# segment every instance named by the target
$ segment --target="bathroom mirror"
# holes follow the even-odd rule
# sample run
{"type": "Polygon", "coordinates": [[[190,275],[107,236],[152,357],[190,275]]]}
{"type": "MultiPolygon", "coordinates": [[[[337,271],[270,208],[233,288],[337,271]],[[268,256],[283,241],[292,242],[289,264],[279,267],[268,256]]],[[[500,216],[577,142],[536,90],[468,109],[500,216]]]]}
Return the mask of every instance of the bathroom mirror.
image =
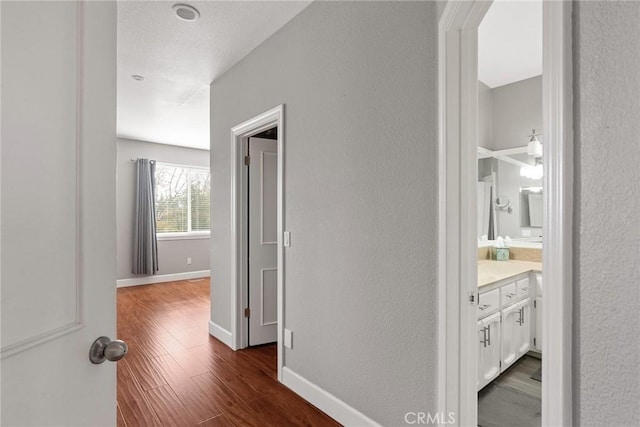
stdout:
{"type": "Polygon", "coordinates": [[[508,236],[515,241],[540,242],[542,234],[542,178],[531,174],[529,168],[535,168],[535,162],[534,158],[528,159],[526,154],[517,153],[508,157],[500,154],[495,157],[486,153],[490,150],[479,150],[477,194],[478,208],[478,237],[480,241],[487,240],[493,240],[499,236],[504,237],[508,236]]]}

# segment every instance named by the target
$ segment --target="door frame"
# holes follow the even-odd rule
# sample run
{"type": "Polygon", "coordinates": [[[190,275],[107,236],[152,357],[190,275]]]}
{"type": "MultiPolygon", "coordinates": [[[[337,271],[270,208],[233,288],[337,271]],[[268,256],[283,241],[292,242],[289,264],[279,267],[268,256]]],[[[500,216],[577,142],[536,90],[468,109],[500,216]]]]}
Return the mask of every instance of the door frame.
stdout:
{"type": "MultiPolygon", "coordinates": [[[[439,301],[438,406],[441,411],[455,414],[457,425],[477,425],[477,392],[475,388],[477,373],[477,355],[475,335],[476,306],[469,304],[469,294],[477,292],[476,225],[475,182],[477,178],[476,142],[477,128],[477,28],[492,2],[483,0],[447,2],[439,24],[439,170],[439,301]]],[[[572,425],[572,266],[573,166],[572,9],[571,2],[543,1],[543,122],[545,141],[543,145],[544,163],[543,283],[546,283],[543,310],[543,346],[545,350],[542,378],[542,425],[572,425]]]]}
{"type": "Polygon", "coordinates": [[[232,322],[231,327],[231,340],[234,350],[248,347],[248,320],[242,311],[248,302],[248,238],[246,225],[248,219],[246,205],[248,189],[248,174],[243,162],[249,138],[275,126],[278,130],[277,135],[277,270],[277,339],[278,379],[282,382],[283,352],[284,285],[284,247],[283,242],[284,214],[284,105],[281,104],[232,128],[231,133],[231,279],[232,286],[231,305],[232,322]]]}

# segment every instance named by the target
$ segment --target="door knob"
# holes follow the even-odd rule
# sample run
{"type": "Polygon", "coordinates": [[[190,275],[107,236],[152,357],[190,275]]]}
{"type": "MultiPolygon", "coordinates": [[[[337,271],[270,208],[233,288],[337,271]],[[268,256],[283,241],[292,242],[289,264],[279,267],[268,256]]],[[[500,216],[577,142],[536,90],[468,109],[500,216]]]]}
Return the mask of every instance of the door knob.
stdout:
{"type": "Polygon", "coordinates": [[[94,341],[90,349],[89,357],[91,362],[94,364],[100,364],[107,360],[115,362],[123,358],[128,353],[128,345],[122,340],[112,340],[108,337],[102,336],[94,341]]]}

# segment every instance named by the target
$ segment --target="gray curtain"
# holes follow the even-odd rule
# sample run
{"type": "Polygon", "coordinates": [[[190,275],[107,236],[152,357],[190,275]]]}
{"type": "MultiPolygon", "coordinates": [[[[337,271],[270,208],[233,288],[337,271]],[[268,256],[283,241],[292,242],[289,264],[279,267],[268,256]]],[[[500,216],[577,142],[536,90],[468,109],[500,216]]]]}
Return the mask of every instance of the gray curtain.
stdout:
{"type": "Polygon", "coordinates": [[[137,159],[136,165],[137,169],[136,178],[136,205],[134,226],[133,253],[133,263],[132,274],[147,275],[155,274],[158,270],[158,256],[156,232],[155,199],[155,162],[147,159],[137,159]]]}

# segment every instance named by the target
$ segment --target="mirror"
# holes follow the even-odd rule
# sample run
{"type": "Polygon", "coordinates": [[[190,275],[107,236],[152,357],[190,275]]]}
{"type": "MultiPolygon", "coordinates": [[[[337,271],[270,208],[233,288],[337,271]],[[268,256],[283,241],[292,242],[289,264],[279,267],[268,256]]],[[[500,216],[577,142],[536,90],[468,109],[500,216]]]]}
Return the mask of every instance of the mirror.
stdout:
{"type": "Polygon", "coordinates": [[[519,149],[510,149],[511,154],[479,148],[477,196],[478,206],[478,237],[480,241],[487,240],[494,240],[497,236],[508,237],[517,241],[541,242],[542,231],[543,203],[542,178],[536,175],[534,170],[536,166],[534,158],[526,155],[526,146],[519,149]]]}

